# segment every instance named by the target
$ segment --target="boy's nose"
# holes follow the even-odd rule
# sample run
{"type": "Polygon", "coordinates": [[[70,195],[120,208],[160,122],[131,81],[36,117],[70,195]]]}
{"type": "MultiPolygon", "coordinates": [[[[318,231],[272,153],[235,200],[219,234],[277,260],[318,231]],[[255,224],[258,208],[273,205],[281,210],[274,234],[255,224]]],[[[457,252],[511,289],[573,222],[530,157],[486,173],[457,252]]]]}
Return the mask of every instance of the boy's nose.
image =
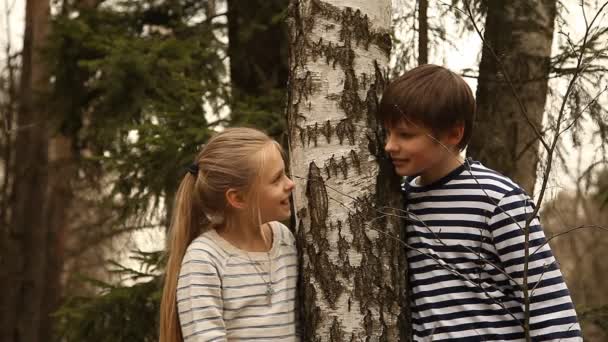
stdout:
{"type": "Polygon", "coordinates": [[[394,152],[395,152],[396,148],[396,147],[391,138],[389,136],[386,140],[386,143],[384,148],[387,153],[394,152]]]}

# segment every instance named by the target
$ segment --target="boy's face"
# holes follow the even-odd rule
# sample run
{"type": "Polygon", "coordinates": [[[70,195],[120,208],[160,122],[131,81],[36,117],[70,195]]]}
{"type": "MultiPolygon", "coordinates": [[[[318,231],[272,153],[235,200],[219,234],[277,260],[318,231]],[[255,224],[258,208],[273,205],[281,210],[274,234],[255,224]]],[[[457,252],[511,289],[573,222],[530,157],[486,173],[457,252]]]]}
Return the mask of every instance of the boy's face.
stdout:
{"type": "Polygon", "coordinates": [[[421,175],[423,180],[435,181],[435,178],[443,176],[444,171],[451,171],[452,160],[455,160],[454,155],[459,153],[453,149],[455,149],[454,139],[449,134],[443,134],[439,137],[435,137],[432,131],[422,125],[410,120],[404,120],[393,126],[387,128],[387,138],[385,147],[385,151],[390,155],[396,172],[400,176],[406,176],[421,175]]]}

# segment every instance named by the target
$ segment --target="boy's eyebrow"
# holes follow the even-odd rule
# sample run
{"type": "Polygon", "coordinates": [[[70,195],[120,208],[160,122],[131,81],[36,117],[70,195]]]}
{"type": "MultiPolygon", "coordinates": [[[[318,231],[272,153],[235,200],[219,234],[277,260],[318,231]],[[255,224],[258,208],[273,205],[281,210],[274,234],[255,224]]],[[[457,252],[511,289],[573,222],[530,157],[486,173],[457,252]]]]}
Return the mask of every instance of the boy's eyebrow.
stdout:
{"type": "Polygon", "coordinates": [[[412,126],[401,123],[393,126],[388,129],[395,130],[408,130],[412,128],[412,126]]]}

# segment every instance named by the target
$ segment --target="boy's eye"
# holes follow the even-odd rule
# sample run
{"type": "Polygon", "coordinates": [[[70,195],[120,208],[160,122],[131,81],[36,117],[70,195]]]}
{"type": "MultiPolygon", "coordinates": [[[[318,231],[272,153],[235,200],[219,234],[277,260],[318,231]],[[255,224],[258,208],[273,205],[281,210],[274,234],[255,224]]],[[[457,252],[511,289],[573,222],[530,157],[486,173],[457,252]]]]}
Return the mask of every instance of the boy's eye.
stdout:
{"type": "Polygon", "coordinates": [[[396,131],[390,132],[392,131],[387,131],[387,138],[388,138],[394,135],[400,138],[404,139],[408,139],[414,136],[415,135],[410,132],[400,131],[396,131]]]}

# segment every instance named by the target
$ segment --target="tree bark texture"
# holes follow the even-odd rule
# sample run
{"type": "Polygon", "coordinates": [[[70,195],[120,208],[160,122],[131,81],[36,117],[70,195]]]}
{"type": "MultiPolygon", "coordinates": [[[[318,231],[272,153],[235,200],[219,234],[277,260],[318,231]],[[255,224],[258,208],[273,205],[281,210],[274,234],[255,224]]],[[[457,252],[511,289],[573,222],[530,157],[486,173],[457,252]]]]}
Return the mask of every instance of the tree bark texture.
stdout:
{"type": "Polygon", "coordinates": [[[428,14],[427,16],[428,8],[428,0],[419,0],[418,3],[418,65],[428,64],[428,14]]]}
{"type": "Polygon", "coordinates": [[[529,193],[533,193],[539,156],[539,141],[530,123],[541,133],[542,122],[547,92],[551,50],[556,12],[556,0],[531,1],[515,0],[513,1],[489,1],[484,36],[485,43],[482,54],[477,92],[477,116],[474,126],[474,133],[468,148],[468,154],[486,165],[512,178],[526,189],[529,193]],[[526,116],[520,107],[525,106],[526,116]],[[510,79],[513,89],[506,78],[510,79]],[[520,101],[514,96],[515,91],[520,101]]]}
{"type": "Polygon", "coordinates": [[[301,259],[300,294],[303,306],[304,341],[390,341],[407,340],[407,326],[405,278],[405,249],[396,239],[402,239],[401,220],[394,216],[400,207],[399,180],[383,150],[383,134],[374,115],[385,84],[390,47],[391,1],[332,1],[303,0],[291,2],[288,22],[290,35],[288,106],[288,130],[290,149],[290,169],[296,184],[294,199],[296,218],[296,233],[301,259]]]}
{"type": "MultiPolygon", "coordinates": [[[[40,328],[40,337],[52,336],[54,320],[51,315],[58,309],[63,291],[62,275],[64,270],[66,243],[66,232],[75,226],[76,222],[72,220],[74,210],[74,183],[77,178],[77,152],[74,146],[72,137],[56,132],[49,142],[48,157],[49,163],[48,167],[47,218],[48,231],[47,236],[46,274],[45,279],[44,300],[41,309],[43,317],[40,328]]],[[[87,208],[88,215],[95,209],[87,208]]]]}
{"type": "Polygon", "coordinates": [[[34,342],[49,338],[40,334],[47,318],[45,307],[45,292],[47,276],[47,256],[49,245],[46,199],[48,187],[47,164],[48,134],[45,108],[38,100],[48,87],[49,79],[40,52],[49,32],[49,2],[28,0],[26,4],[26,15],[19,97],[20,101],[17,120],[17,130],[15,142],[15,169],[11,217],[11,221],[8,227],[4,228],[0,264],[0,283],[2,294],[0,302],[0,340],[5,341],[34,342]]]}

